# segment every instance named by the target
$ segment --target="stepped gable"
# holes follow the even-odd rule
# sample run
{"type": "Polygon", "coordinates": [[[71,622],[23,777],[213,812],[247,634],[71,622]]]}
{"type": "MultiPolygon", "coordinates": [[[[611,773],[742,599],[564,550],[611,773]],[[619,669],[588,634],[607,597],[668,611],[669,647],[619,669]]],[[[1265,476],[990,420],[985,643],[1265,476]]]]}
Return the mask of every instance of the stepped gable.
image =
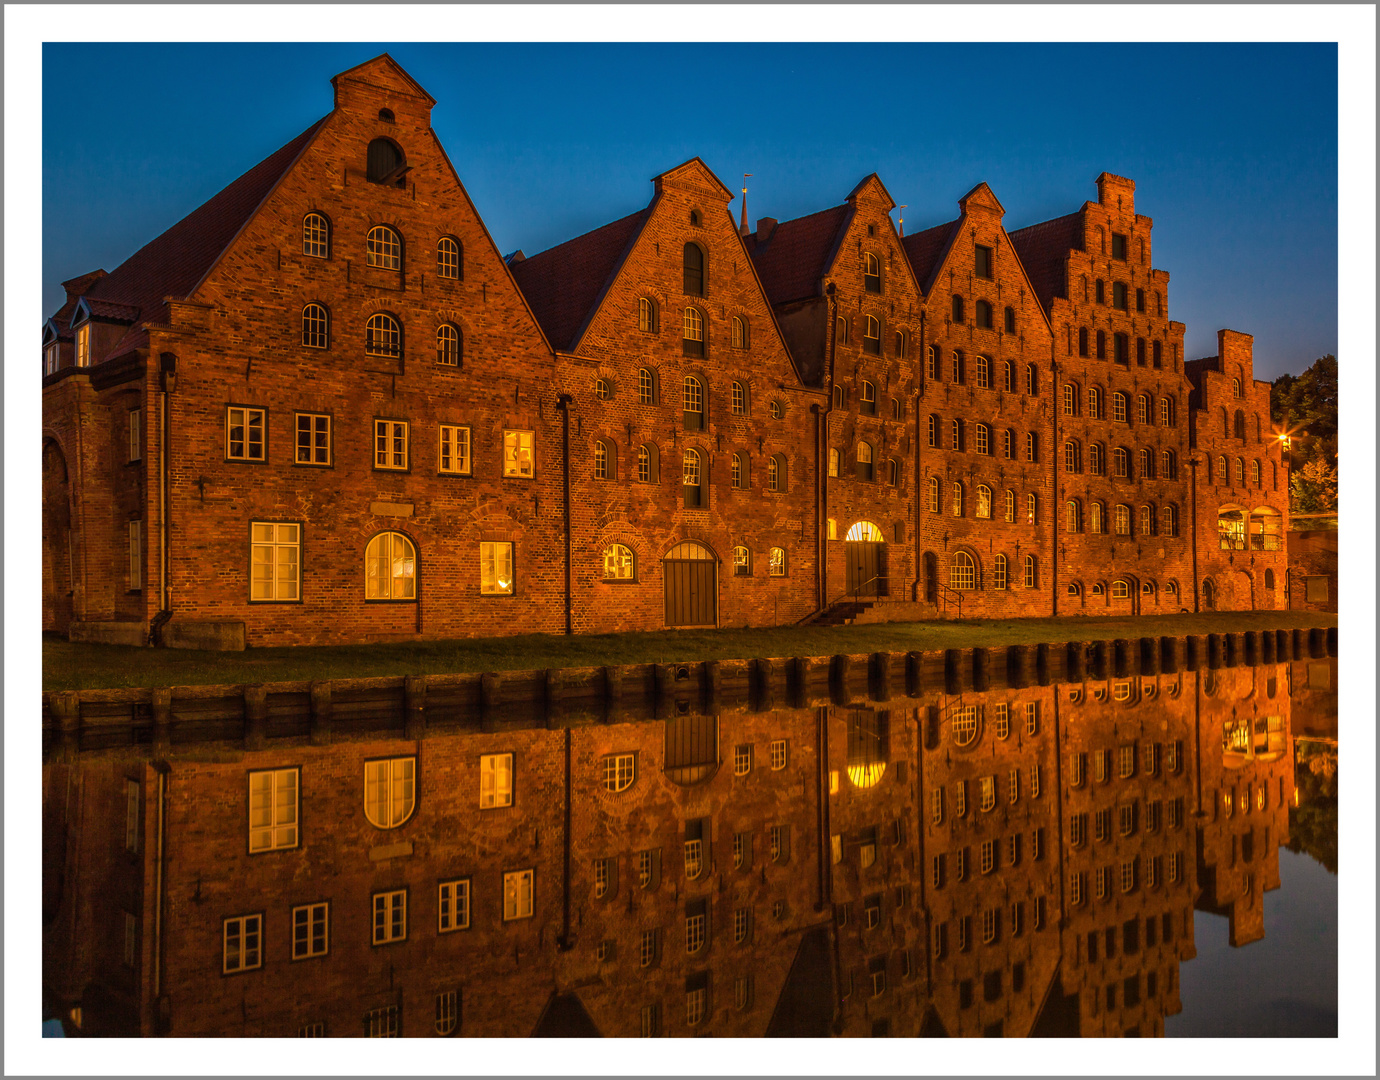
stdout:
{"type": "Polygon", "coordinates": [[[1049,315],[1054,297],[1067,298],[1066,275],[1067,259],[1070,251],[1084,249],[1082,212],[1075,213],[1040,223],[1009,233],[1009,237],[1024,267],[1042,307],[1049,315]]]}
{"type": "Polygon", "coordinates": [[[957,233],[961,218],[902,238],[902,244],[922,293],[928,295],[933,285],[933,280],[943,262],[943,258],[957,233]]]}
{"type": "MultiPolygon", "coordinates": [[[[116,270],[96,280],[84,295],[93,313],[134,323],[109,354],[111,358],[148,343],[143,324],[164,320],[164,297],[189,297],[325,121],[323,117],[123,262],[116,270]]],[[[70,305],[65,304],[60,313],[70,317],[70,305]]]]}
{"type": "Polygon", "coordinates": [[[756,234],[750,234],[743,239],[756,267],[771,305],[775,306],[819,295],[819,283],[831,266],[841,237],[846,228],[852,209],[848,203],[809,215],[778,223],[764,240],[759,241],[756,234]]]}
{"type": "Polygon", "coordinates": [[[560,351],[572,351],[605,292],[617,273],[650,212],[648,207],[533,256],[509,263],[513,276],[552,346],[560,351]]]}

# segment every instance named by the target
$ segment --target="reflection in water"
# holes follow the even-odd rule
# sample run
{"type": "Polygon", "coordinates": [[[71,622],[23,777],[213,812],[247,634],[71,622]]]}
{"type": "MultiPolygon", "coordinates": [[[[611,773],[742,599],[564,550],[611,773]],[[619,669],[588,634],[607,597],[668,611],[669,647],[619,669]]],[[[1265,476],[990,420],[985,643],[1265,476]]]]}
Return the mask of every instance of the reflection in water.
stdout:
{"type": "Polygon", "coordinates": [[[1159,1036],[1179,1005],[1179,967],[1194,957],[1194,910],[1226,915],[1233,947],[1263,938],[1265,892],[1279,887],[1278,847],[1298,843],[1336,871],[1335,742],[1293,746],[1290,706],[1307,679],[1302,663],[895,700],[879,705],[677,715],[549,729],[541,720],[428,731],[419,740],[361,735],[318,747],[301,738],[255,752],[215,743],[156,762],[98,753],[44,768],[44,1006],[84,1034],[253,1035],[1159,1036]]]}

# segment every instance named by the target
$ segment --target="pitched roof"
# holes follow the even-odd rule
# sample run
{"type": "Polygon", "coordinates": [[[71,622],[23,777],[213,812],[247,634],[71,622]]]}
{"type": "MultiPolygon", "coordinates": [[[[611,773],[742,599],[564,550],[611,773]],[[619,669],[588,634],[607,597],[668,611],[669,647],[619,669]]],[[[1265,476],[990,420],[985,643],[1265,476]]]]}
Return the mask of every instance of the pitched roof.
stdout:
{"type": "Polygon", "coordinates": [[[902,243],[916,279],[923,293],[928,295],[944,255],[958,229],[961,219],[960,218],[902,238],[902,243]]]}
{"type": "Polygon", "coordinates": [[[562,351],[572,351],[592,313],[650,212],[649,206],[628,216],[510,265],[510,270],[552,347],[562,351]]]}
{"type": "Polygon", "coordinates": [[[1036,224],[1008,234],[1044,310],[1048,315],[1054,297],[1067,297],[1067,258],[1070,250],[1083,249],[1082,216],[1080,211],[1065,216],[1036,224]]]}
{"type": "Polygon", "coordinates": [[[844,204],[806,216],[778,223],[764,243],[759,244],[754,233],[743,239],[756,267],[771,306],[818,295],[819,282],[828,270],[841,233],[853,208],[844,204]]]}
{"type": "Polygon", "coordinates": [[[323,123],[324,117],[132,255],[111,273],[96,280],[84,295],[94,312],[119,313],[118,318],[131,318],[133,325],[109,355],[113,356],[146,343],[145,323],[161,321],[165,316],[164,297],[185,297],[191,294],[323,123]]]}

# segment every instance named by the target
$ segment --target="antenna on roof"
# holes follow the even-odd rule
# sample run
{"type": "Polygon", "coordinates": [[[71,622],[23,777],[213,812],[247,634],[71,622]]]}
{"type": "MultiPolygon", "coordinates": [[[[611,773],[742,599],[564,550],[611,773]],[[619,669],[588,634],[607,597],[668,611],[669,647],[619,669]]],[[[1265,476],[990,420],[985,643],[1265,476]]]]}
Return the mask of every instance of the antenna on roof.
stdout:
{"type": "Polygon", "coordinates": [[[746,180],[754,174],[743,174],[744,182],[742,189],[742,200],[740,222],[740,235],[746,236],[748,233],[748,220],[746,214],[746,201],[747,191],[746,180]]]}
{"type": "Polygon", "coordinates": [[[903,204],[898,208],[900,212],[899,219],[899,234],[901,238],[904,238],[904,217],[903,212],[906,207],[907,209],[907,204],[903,204]]]}

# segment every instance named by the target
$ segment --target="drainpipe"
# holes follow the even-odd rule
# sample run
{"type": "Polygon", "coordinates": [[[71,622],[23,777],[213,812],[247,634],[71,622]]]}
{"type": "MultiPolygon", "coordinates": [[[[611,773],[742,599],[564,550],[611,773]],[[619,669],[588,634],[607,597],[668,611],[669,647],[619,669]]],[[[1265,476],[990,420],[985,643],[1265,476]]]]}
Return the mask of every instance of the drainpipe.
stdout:
{"type": "Polygon", "coordinates": [[[571,804],[572,746],[572,728],[565,727],[565,773],[563,841],[563,899],[562,932],[559,944],[560,951],[568,951],[572,946],[570,935],[571,853],[572,849],[571,832],[572,808],[571,804]]]}
{"type": "MultiPolygon", "coordinates": [[[[828,481],[829,421],[833,410],[837,335],[836,331],[837,315],[837,301],[835,285],[831,282],[825,290],[828,306],[829,363],[828,396],[822,419],[822,434],[825,444],[824,453],[825,467],[821,472],[820,529],[826,538],[823,543],[823,556],[819,561],[820,611],[828,605],[827,528],[828,506],[828,481]]],[[[840,454],[840,473],[842,470],[842,460],[840,454]]]]}
{"type": "Polygon", "coordinates": [[[150,624],[149,644],[157,644],[162,628],[172,617],[172,588],[170,579],[171,539],[170,505],[171,501],[171,468],[170,449],[171,427],[171,394],[175,391],[177,375],[177,355],[164,351],[160,356],[159,424],[160,432],[159,467],[160,584],[160,610],[150,624]]]}
{"type": "Polygon", "coordinates": [[[157,775],[157,828],[155,862],[154,909],[154,932],[152,966],[153,986],[153,1004],[155,1012],[155,1030],[161,1033],[164,1021],[161,999],[162,993],[162,919],[164,904],[166,804],[170,768],[166,761],[159,761],[154,764],[157,775]]]}
{"type": "Polygon", "coordinates": [[[917,381],[920,391],[916,396],[915,419],[913,506],[914,559],[913,566],[915,579],[912,590],[914,601],[921,602],[923,575],[921,549],[921,464],[922,442],[920,437],[922,409],[926,386],[925,364],[926,350],[926,310],[922,305],[920,313],[920,340],[916,363],[920,376],[917,381]]]}
{"type": "Polygon", "coordinates": [[[562,448],[564,539],[565,634],[570,636],[573,632],[572,625],[571,548],[570,474],[569,469],[569,406],[573,399],[570,394],[563,393],[558,395],[557,406],[562,415],[562,448]]]}
{"type": "Polygon", "coordinates": [[[1052,606],[1051,615],[1057,617],[1059,613],[1058,598],[1059,534],[1058,502],[1059,496],[1059,460],[1061,448],[1058,440],[1060,408],[1062,390],[1059,380],[1060,365],[1055,356],[1052,343],[1052,378],[1051,393],[1052,415],[1051,476],[1052,491],[1051,522],[1052,547],[1050,576],[1052,592],[1051,599],[1052,606]]]}
{"type": "Polygon", "coordinates": [[[1191,471],[1191,544],[1194,601],[1194,612],[1198,613],[1200,609],[1199,593],[1200,585],[1198,566],[1198,538],[1196,495],[1197,470],[1200,460],[1196,457],[1190,457],[1189,462],[1191,471]]]}

